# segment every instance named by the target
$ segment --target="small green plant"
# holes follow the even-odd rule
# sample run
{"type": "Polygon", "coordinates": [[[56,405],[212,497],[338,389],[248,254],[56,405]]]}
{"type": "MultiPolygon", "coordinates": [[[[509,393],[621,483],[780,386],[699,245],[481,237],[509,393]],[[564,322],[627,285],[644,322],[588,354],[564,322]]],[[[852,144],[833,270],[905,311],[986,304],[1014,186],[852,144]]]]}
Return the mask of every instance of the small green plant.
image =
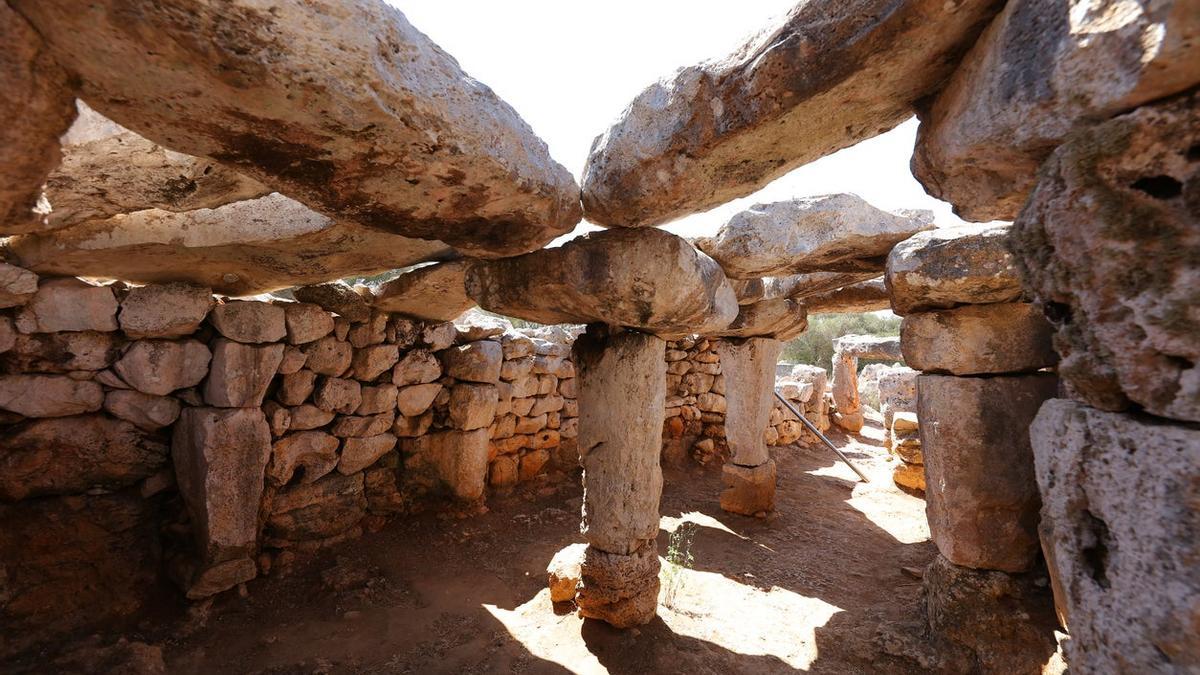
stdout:
{"type": "Polygon", "coordinates": [[[684,577],[683,570],[691,569],[694,560],[691,550],[696,528],[694,523],[683,522],[679,524],[670,535],[665,568],[662,573],[665,590],[663,604],[674,609],[675,596],[684,583],[684,577]]]}

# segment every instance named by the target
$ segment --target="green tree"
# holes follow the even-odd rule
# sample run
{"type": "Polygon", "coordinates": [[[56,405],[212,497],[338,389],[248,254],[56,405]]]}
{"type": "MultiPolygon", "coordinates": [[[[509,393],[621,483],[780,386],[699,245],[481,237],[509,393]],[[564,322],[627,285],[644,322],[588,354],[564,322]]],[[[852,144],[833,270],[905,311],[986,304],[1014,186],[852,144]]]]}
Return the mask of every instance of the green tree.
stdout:
{"type": "MultiPolygon", "coordinates": [[[[801,363],[820,366],[828,370],[832,370],[833,340],[839,337],[852,334],[886,336],[898,336],[901,319],[895,315],[874,312],[857,314],[822,314],[810,316],[808,328],[803,334],[785,344],[780,361],[794,363],[801,363]]],[[[860,360],[860,368],[870,362],[865,360],[860,360]]]]}

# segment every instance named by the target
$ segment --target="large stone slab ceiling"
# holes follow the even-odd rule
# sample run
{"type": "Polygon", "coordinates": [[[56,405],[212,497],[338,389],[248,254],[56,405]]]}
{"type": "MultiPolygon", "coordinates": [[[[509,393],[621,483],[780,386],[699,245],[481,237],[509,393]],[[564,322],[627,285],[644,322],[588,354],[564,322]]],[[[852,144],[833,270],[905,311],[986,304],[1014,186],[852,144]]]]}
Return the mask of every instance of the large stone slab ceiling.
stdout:
{"type": "Polygon", "coordinates": [[[59,62],[83,81],[80,96],[105,116],[170,149],[223,162],[327,215],[411,237],[441,240],[480,257],[508,256],[535,249],[574,227],[580,217],[579,192],[574,180],[517,113],[486,86],[463,73],[456,61],[410,24],[400,12],[378,0],[350,0],[316,3],[298,0],[205,2],[178,0],[102,0],[84,5],[68,0],[18,0],[10,4],[36,27],[59,62]]]}

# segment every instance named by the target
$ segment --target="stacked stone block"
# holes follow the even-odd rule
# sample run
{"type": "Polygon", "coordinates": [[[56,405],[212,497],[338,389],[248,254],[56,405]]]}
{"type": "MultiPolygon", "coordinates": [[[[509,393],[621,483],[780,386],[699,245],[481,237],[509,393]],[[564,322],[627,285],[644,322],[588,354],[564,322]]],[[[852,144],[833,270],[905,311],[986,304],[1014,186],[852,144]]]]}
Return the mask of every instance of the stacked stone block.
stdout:
{"type": "MultiPolygon", "coordinates": [[[[966,637],[943,620],[969,611],[984,611],[1001,596],[989,597],[983,589],[996,586],[1031,587],[1029,593],[1008,594],[1032,603],[1039,549],[1037,534],[1039,501],[1028,430],[1039,407],[1057,392],[1057,376],[1044,370],[1058,361],[1050,343],[1050,326],[1032,305],[1018,301],[1022,293],[1006,248],[1008,229],[968,227],[922,233],[898,245],[889,258],[887,279],[895,312],[903,315],[900,342],[906,364],[923,372],[916,378],[919,447],[908,446],[911,461],[919,458],[924,470],[924,485],[931,536],[938,549],[937,573],[925,576],[925,596],[932,635],[975,654],[985,664],[1004,650],[1003,641],[966,637]]],[[[1009,613],[1013,629],[1044,614],[1033,606],[1023,613],[1009,613]]],[[[899,438],[896,422],[905,425],[908,415],[893,415],[893,429],[899,438]]]]}

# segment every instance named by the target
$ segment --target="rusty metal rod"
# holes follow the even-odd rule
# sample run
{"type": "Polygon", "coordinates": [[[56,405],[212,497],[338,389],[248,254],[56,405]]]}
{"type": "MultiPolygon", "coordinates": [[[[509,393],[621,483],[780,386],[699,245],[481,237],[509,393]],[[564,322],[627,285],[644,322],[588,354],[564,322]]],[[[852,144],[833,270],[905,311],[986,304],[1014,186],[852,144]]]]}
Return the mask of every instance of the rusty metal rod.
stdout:
{"type": "Polygon", "coordinates": [[[855,466],[831,441],[808,420],[789,402],[780,395],[778,391],[774,391],[775,397],[791,412],[814,434],[848,466],[853,470],[864,483],[870,482],[866,475],[855,466]]]}

